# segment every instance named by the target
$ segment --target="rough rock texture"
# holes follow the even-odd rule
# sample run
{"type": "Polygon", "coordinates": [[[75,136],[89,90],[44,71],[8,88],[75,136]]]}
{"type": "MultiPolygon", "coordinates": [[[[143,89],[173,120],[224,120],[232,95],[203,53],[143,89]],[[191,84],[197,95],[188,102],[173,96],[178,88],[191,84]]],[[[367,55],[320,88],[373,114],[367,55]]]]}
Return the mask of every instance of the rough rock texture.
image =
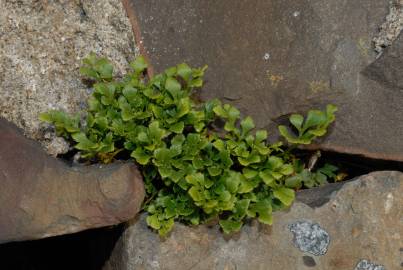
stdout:
{"type": "Polygon", "coordinates": [[[4,120],[0,119],[0,243],[15,241],[35,239],[76,232],[82,230],[121,223],[134,217],[139,210],[144,197],[144,189],[141,175],[133,164],[119,163],[106,166],[70,166],[63,162],[49,156],[43,151],[38,143],[25,138],[17,128],[4,120]]]}
{"type": "MultiPolygon", "coordinates": [[[[403,70],[401,49],[388,70],[379,71],[387,73],[384,77],[377,76],[378,71],[362,74],[367,67],[379,61],[372,41],[389,12],[389,1],[369,0],[342,1],[326,0],[304,0],[292,2],[281,0],[225,1],[208,0],[204,1],[131,0],[132,7],[136,13],[144,45],[157,72],[169,66],[185,61],[194,66],[210,65],[206,75],[206,83],[201,92],[202,99],[218,98],[238,106],[245,115],[252,115],[257,121],[258,126],[267,128],[274,139],[277,124],[282,122],[290,113],[306,111],[311,108],[323,107],[330,102],[340,107],[335,125],[327,138],[321,142],[320,147],[340,152],[359,154],[375,158],[403,160],[403,120],[403,93],[400,88],[389,83],[388,78],[395,76],[387,72],[403,70]]],[[[382,56],[388,58],[389,53],[396,50],[395,46],[401,46],[402,39],[398,38],[382,56]]]]}
{"type": "Polygon", "coordinates": [[[373,39],[375,46],[375,50],[379,53],[381,53],[385,47],[390,46],[399,35],[403,27],[403,0],[394,0],[389,2],[390,6],[389,13],[386,17],[385,21],[380,27],[380,31],[378,35],[373,39]]]}
{"type": "MultiPolygon", "coordinates": [[[[369,78],[383,85],[392,91],[389,94],[394,96],[395,91],[403,92],[403,34],[401,34],[396,40],[393,46],[386,49],[384,54],[376,61],[371,64],[365,69],[363,70],[363,74],[369,78]]],[[[389,110],[389,111],[394,113],[394,111],[389,110]]]]}
{"type": "MultiPolygon", "coordinates": [[[[275,213],[273,227],[261,225],[254,222],[244,227],[240,233],[231,237],[224,237],[217,227],[200,226],[192,228],[177,224],[169,237],[163,241],[146,226],[144,214],[128,227],[116,245],[111,257],[104,269],[111,270],[158,269],[171,270],[193,269],[191,270],[231,269],[244,270],[242,269],[271,270],[286,269],[293,270],[314,269],[327,270],[400,269],[403,259],[402,255],[403,245],[403,173],[397,172],[385,171],[368,174],[346,184],[342,187],[335,185],[335,190],[327,203],[311,207],[298,200],[288,211],[275,213]]],[[[312,201],[321,201],[315,194],[312,201]]]]}
{"type": "Polygon", "coordinates": [[[49,153],[53,155],[67,151],[68,147],[64,142],[59,140],[53,141],[54,134],[45,134],[40,129],[38,118],[38,113],[52,109],[60,109],[70,112],[76,112],[86,106],[86,98],[88,94],[85,86],[81,82],[78,70],[82,59],[92,51],[112,59],[116,65],[118,73],[124,71],[128,66],[127,62],[133,59],[136,51],[131,27],[120,0],[82,0],[78,1],[64,0],[60,1],[0,0],[0,116],[5,118],[23,128],[29,137],[44,141],[49,153]]]}

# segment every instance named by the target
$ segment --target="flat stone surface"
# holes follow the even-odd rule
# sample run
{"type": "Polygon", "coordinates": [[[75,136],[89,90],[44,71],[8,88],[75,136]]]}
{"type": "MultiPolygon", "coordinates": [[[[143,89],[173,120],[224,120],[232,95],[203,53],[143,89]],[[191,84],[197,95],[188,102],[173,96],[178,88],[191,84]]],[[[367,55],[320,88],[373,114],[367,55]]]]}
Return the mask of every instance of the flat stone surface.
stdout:
{"type": "Polygon", "coordinates": [[[389,1],[370,0],[340,1],[327,0],[295,1],[272,0],[234,1],[205,1],[131,0],[131,6],[136,13],[144,47],[157,71],[184,61],[194,66],[209,65],[205,87],[200,91],[203,99],[218,98],[238,106],[245,115],[252,115],[260,127],[266,127],[274,140],[277,133],[276,125],[292,113],[304,112],[312,108],[324,108],[327,103],[335,103],[339,108],[336,122],[327,138],[313,146],[345,153],[361,154],[368,157],[403,161],[403,120],[403,94],[401,83],[403,68],[401,48],[402,38],[395,40],[389,50],[385,50],[382,57],[377,59],[373,40],[383,23],[392,19],[385,19],[390,10],[389,1]],[[390,58],[392,52],[396,53],[387,70],[380,66],[383,58],[390,58]],[[366,69],[373,64],[375,69],[366,69]]]}
{"type": "Polygon", "coordinates": [[[297,200],[289,210],[274,213],[274,226],[261,225],[254,221],[243,227],[241,232],[230,237],[224,237],[217,226],[202,226],[192,227],[176,224],[171,234],[165,239],[160,239],[158,235],[147,228],[144,214],[130,224],[116,244],[109,261],[105,265],[104,270],[116,270],[153,269],[176,270],[189,269],[196,270],[229,269],[246,270],[250,269],[273,270],[285,269],[294,270],[318,269],[323,270],[351,270],[358,269],[385,270],[400,269],[402,261],[403,215],[403,172],[383,171],[365,175],[342,186],[335,185],[333,193],[327,203],[313,208],[297,200]],[[295,234],[289,230],[296,224],[301,228],[293,228],[295,232],[309,232],[300,234],[307,245],[295,245],[295,234]]]}
{"type": "Polygon", "coordinates": [[[134,217],[140,209],[144,196],[144,190],[142,178],[135,165],[131,163],[117,163],[109,165],[79,166],[70,166],[66,163],[51,157],[46,154],[38,143],[24,137],[21,132],[13,125],[0,118],[0,243],[36,239],[76,232],[92,228],[107,226],[124,222],[134,217]]]}
{"type": "Polygon", "coordinates": [[[0,116],[5,118],[21,127],[29,137],[42,141],[50,154],[56,155],[67,151],[69,146],[60,139],[55,139],[54,134],[41,130],[37,114],[52,109],[60,109],[70,112],[77,112],[86,107],[87,89],[81,81],[79,70],[82,58],[86,56],[92,51],[112,59],[119,74],[128,68],[128,62],[134,59],[136,48],[130,24],[120,0],[87,0],[73,1],[69,0],[53,1],[36,1],[26,0],[20,1],[0,0],[0,116]]]}

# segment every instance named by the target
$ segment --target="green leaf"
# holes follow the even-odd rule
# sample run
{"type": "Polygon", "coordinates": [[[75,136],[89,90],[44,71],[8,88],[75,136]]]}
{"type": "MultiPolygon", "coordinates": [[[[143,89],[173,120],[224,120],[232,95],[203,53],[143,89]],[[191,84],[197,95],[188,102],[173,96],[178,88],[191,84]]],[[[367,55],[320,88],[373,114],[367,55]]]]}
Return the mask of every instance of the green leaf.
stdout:
{"type": "Polygon", "coordinates": [[[146,62],[144,57],[142,56],[140,56],[136,58],[135,61],[130,64],[130,65],[137,74],[142,73],[148,66],[146,62]]]}
{"type": "Polygon", "coordinates": [[[249,132],[251,130],[255,127],[255,125],[251,117],[247,116],[249,117],[247,117],[241,121],[240,125],[241,125],[242,132],[243,136],[246,136],[249,132]]]}
{"type": "Polygon", "coordinates": [[[295,193],[294,190],[284,187],[280,187],[276,189],[273,192],[274,197],[280,200],[284,205],[289,206],[291,205],[295,197],[295,193]]]}
{"type": "Polygon", "coordinates": [[[201,201],[205,198],[204,197],[201,191],[196,187],[194,186],[190,188],[188,192],[192,199],[197,202],[200,201],[201,201]]]}
{"type": "Polygon", "coordinates": [[[159,230],[161,228],[161,224],[159,220],[157,215],[149,215],[148,217],[147,215],[146,221],[148,225],[149,226],[154,229],[157,230],[159,230]]]}
{"type": "Polygon", "coordinates": [[[298,189],[302,187],[302,179],[300,175],[296,175],[285,179],[285,186],[289,188],[296,188],[298,189]]]}
{"type": "Polygon", "coordinates": [[[246,158],[238,157],[238,160],[241,165],[245,166],[249,166],[251,164],[255,163],[259,163],[261,160],[260,155],[251,153],[253,154],[248,155],[248,157],[246,158]]]}
{"type": "Polygon", "coordinates": [[[263,181],[266,185],[271,186],[275,185],[275,179],[272,175],[270,170],[265,170],[260,172],[259,171],[259,176],[261,177],[263,181]]]}
{"type": "MultiPolygon", "coordinates": [[[[236,108],[228,104],[225,104],[224,107],[228,114],[228,117],[229,121],[234,121],[240,117],[240,111],[236,108]]],[[[249,122],[251,121],[247,121],[247,125],[252,123],[254,126],[253,119],[251,123],[249,122]]]]}
{"type": "Polygon", "coordinates": [[[282,125],[278,126],[278,128],[281,135],[290,143],[297,144],[301,143],[301,140],[300,140],[296,137],[290,134],[286,126],[282,125]]]}
{"type": "Polygon", "coordinates": [[[82,132],[73,134],[72,135],[73,140],[77,142],[77,143],[75,146],[76,149],[90,151],[97,147],[97,144],[88,139],[86,135],[83,133],[82,132]]]}
{"type": "Polygon", "coordinates": [[[175,133],[179,134],[183,132],[184,126],[184,122],[180,121],[182,122],[179,122],[169,127],[171,128],[169,130],[175,133]]]}
{"type": "Polygon", "coordinates": [[[241,121],[241,125],[242,131],[243,136],[246,136],[249,132],[250,131],[254,128],[255,128],[255,124],[250,116],[247,117],[241,121]]]}
{"type": "Polygon", "coordinates": [[[175,219],[171,218],[167,220],[164,220],[161,227],[158,231],[160,236],[166,236],[172,229],[174,225],[174,220],[175,219]]]}
{"type": "Polygon", "coordinates": [[[241,177],[240,180],[240,185],[238,189],[237,193],[242,194],[246,193],[250,193],[258,184],[256,181],[247,179],[243,177],[241,177]]]}
{"type": "Polygon", "coordinates": [[[174,99],[178,98],[181,88],[181,86],[179,82],[175,79],[172,77],[168,77],[165,84],[165,87],[170,94],[171,94],[174,99]]]}
{"type": "Polygon", "coordinates": [[[151,156],[146,153],[142,148],[138,147],[136,150],[131,153],[131,157],[133,157],[139,164],[144,165],[148,164],[151,157],[151,156]]]}
{"type": "Polygon", "coordinates": [[[303,127],[303,131],[307,130],[307,129],[312,127],[324,124],[326,121],[326,115],[322,111],[316,110],[310,110],[307,115],[307,117],[303,127]]]}
{"type": "Polygon", "coordinates": [[[100,77],[104,79],[111,79],[113,74],[113,66],[107,61],[103,62],[102,62],[98,69],[99,71],[100,77]]]}
{"type": "Polygon", "coordinates": [[[213,142],[213,146],[219,151],[224,151],[225,149],[225,144],[223,140],[219,139],[218,139],[213,142]]]}
{"type": "Polygon", "coordinates": [[[248,199],[241,199],[243,200],[239,200],[235,203],[234,212],[234,217],[239,220],[239,219],[243,219],[246,215],[247,214],[247,210],[250,204],[250,200],[248,199]]]}
{"type": "Polygon", "coordinates": [[[211,176],[217,176],[221,174],[222,170],[222,169],[216,166],[211,166],[213,167],[208,167],[208,171],[211,176]]]}
{"type": "Polygon", "coordinates": [[[228,175],[224,177],[227,190],[232,193],[236,193],[236,192],[241,181],[240,178],[240,174],[236,172],[232,171],[228,175]]]}
{"type": "Polygon", "coordinates": [[[274,170],[278,169],[282,167],[284,163],[282,159],[283,158],[280,158],[276,156],[270,156],[268,159],[268,164],[271,169],[274,170]]]}
{"type": "Polygon", "coordinates": [[[166,136],[166,132],[161,128],[159,127],[159,123],[158,121],[154,121],[150,123],[149,128],[149,133],[150,137],[156,141],[159,141],[166,136]]]}
{"type": "Polygon", "coordinates": [[[259,143],[265,140],[266,140],[268,135],[266,130],[258,130],[256,133],[256,142],[259,143]]]}
{"type": "Polygon", "coordinates": [[[264,200],[260,200],[255,203],[251,203],[249,208],[247,211],[247,215],[250,217],[256,217],[256,213],[258,215],[258,219],[261,223],[271,225],[272,223],[272,207],[270,201],[267,199],[262,199],[264,200]]]}
{"type": "Polygon", "coordinates": [[[246,168],[245,167],[242,171],[244,176],[246,177],[244,178],[250,179],[254,178],[256,175],[257,177],[258,171],[252,169],[246,168]]]}
{"type": "Polygon", "coordinates": [[[165,73],[168,77],[172,77],[176,75],[177,73],[177,68],[175,67],[171,67],[165,70],[165,73]]]}
{"type": "Polygon", "coordinates": [[[192,185],[203,185],[204,183],[204,175],[201,173],[196,173],[194,174],[185,176],[187,177],[185,178],[188,183],[192,185]]]}
{"type": "Polygon", "coordinates": [[[136,100],[138,96],[138,90],[133,87],[134,86],[128,85],[126,86],[125,86],[122,92],[124,97],[130,102],[136,100]]]}
{"type": "Polygon", "coordinates": [[[204,76],[204,72],[207,70],[208,66],[206,65],[201,68],[198,68],[192,69],[193,75],[193,77],[200,77],[204,76]]]}
{"type": "Polygon", "coordinates": [[[335,119],[334,114],[338,109],[335,105],[331,104],[328,104],[326,108],[326,113],[328,117],[328,121],[332,122],[335,119]]]}
{"type": "Polygon", "coordinates": [[[338,170],[338,167],[335,166],[327,163],[322,167],[317,170],[317,171],[325,175],[330,178],[335,178],[336,176],[335,172],[338,170]]]}
{"type": "Polygon", "coordinates": [[[225,111],[221,105],[218,105],[213,108],[213,112],[218,116],[223,118],[227,118],[228,117],[228,113],[225,111]]]}
{"type": "Polygon", "coordinates": [[[268,213],[261,213],[258,218],[259,222],[264,223],[262,224],[272,225],[273,222],[272,213],[266,212],[268,213]]]}
{"type": "Polygon", "coordinates": [[[190,87],[194,87],[198,88],[202,87],[203,83],[203,80],[200,78],[195,78],[197,79],[193,79],[190,84],[190,87]]]}
{"type": "Polygon", "coordinates": [[[290,121],[297,130],[301,132],[302,126],[304,119],[302,115],[298,114],[292,114],[290,117],[290,121]]]}
{"type": "Polygon", "coordinates": [[[289,175],[293,173],[294,171],[293,165],[289,164],[286,164],[282,166],[280,170],[280,173],[284,175],[289,175]]]}
{"type": "Polygon", "coordinates": [[[94,79],[97,79],[98,77],[98,73],[93,69],[89,67],[81,67],[79,70],[80,74],[87,77],[94,79]]]}
{"type": "Polygon", "coordinates": [[[219,220],[220,227],[223,229],[224,233],[228,234],[234,232],[238,231],[240,230],[243,223],[241,221],[229,220],[219,220]]]}
{"type": "Polygon", "coordinates": [[[177,74],[182,77],[185,81],[188,81],[190,78],[192,74],[192,70],[191,69],[187,64],[183,63],[177,66],[177,74]]]}

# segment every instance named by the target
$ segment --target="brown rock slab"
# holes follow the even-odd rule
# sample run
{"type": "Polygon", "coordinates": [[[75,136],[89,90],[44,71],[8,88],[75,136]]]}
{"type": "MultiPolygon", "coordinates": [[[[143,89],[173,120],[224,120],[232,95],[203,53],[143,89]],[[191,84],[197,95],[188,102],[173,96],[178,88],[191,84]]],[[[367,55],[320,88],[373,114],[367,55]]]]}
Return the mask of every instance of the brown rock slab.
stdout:
{"type": "Polygon", "coordinates": [[[339,106],[336,123],[328,136],[314,147],[346,153],[360,154],[368,157],[403,161],[403,120],[403,94],[400,81],[403,68],[403,57],[401,51],[402,37],[395,40],[390,49],[386,50],[381,58],[377,58],[372,40],[377,34],[389,11],[389,1],[361,0],[340,2],[329,0],[296,1],[270,0],[236,1],[205,1],[131,0],[127,7],[136,13],[138,28],[141,33],[144,50],[148,55],[156,71],[161,71],[167,67],[184,61],[194,66],[208,65],[205,87],[200,91],[203,99],[218,98],[238,106],[244,114],[253,116],[259,126],[267,128],[275,140],[277,132],[276,125],[291,113],[304,112],[312,108],[324,108],[329,102],[339,106]],[[395,60],[387,62],[392,65],[384,70],[384,58],[391,58],[395,60]]]}
{"type": "MultiPolygon", "coordinates": [[[[329,196],[329,186],[325,186],[324,194],[328,201],[311,207],[302,201],[318,201],[317,192],[310,193],[313,198],[308,200],[304,190],[300,192],[296,201],[289,210],[275,213],[273,226],[266,226],[253,222],[243,227],[242,232],[225,238],[216,225],[212,227],[204,226],[190,227],[175,223],[174,230],[166,239],[162,239],[148,228],[145,221],[145,215],[141,215],[138,220],[131,223],[118,241],[110,258],[104,269],[109,270],[159,269],[170,270],[190,269],[195,270],[230,269],[245,270],[249,269],[276,270],[280,269],[299,270],[317,269],[326,270],[358,270],[369,269],[373,270],[400,269],[402,261],[403,213],[403,172],[383,171],[365,175],[343,185],[330,185],[335,191],[329,196]]],[[[319,192],[324,188],[318,188],[319,192]]]]}
{"type": "Polygon", "coordinates": [[[142,178],[135,165],[130,163],[117,163],[109,165],[79,166],[70,166],[64,162],[49,156],[44,152],[38,143],[24,137],[21,132],[13,125],[0,118],[0,243],[34,239],[77,232],[88,229],[117,224],[131,219],[139,212],[144,196],[144,190],[142,178]]]}

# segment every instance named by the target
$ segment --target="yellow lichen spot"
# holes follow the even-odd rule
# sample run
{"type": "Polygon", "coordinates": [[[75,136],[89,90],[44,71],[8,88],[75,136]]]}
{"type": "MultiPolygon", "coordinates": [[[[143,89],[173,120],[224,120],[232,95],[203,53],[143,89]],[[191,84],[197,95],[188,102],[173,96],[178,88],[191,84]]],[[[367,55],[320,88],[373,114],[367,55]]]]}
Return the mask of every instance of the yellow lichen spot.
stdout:
{"type": "Polygon", "coordinates": [[[267,71],[267,75],[270,81],[272,86],[275,87],[279,86],[277,85],[285,78],[281,75],[271,74],[268,72],[267,71]]]}
{"type": "Polygon", "coordinates": [[[357,41],[357,46],[362,56],[367,57],[368,57],[370,47],[369,49],[369,47],[367,43],[363,38],[359,38],[358,43],[357,41]]]}
{"type": "Polygon", "coordinates": [[[309,88],[311,92],[315,94],[321,92],[325,91],[329,89],[330,89],[329,82],[319,81],[312,81],[310,82],[309,83],[309,88]]]}

